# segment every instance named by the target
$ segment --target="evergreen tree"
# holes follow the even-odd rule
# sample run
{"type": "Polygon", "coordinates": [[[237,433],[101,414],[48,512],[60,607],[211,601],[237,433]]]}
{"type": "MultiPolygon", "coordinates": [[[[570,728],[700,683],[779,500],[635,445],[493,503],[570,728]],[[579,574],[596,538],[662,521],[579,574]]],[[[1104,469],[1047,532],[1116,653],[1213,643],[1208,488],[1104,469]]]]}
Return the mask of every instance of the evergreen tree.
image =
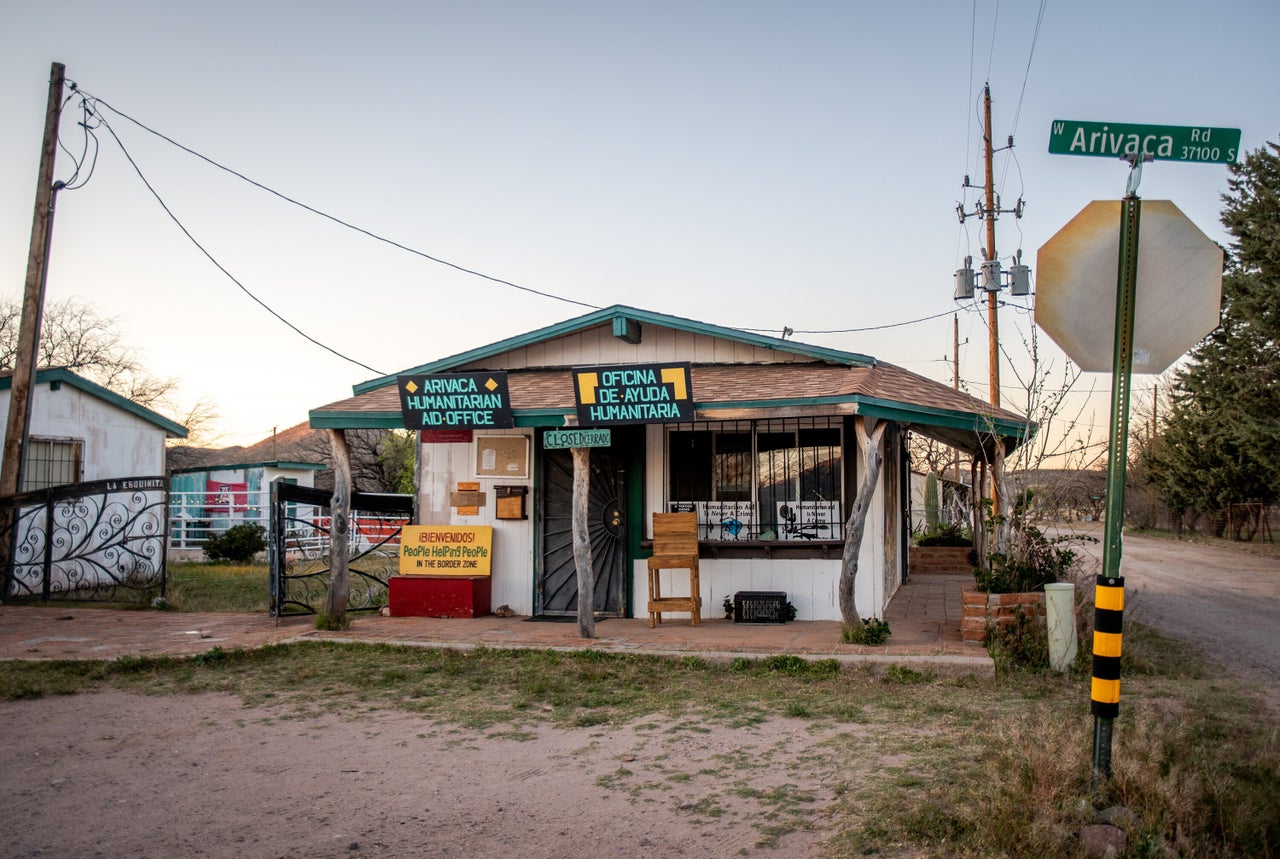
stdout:
{"type": "Polygon", "coordinates": [[[1223,299],[1220,326],[1191,351],[1192,362],[1175,373],[1173,407],[1162,422],[1157,441],[1142,453],[1149,478],[1164,502],[1177,514],[1189,511],[1216,512],[1233,503],[1251,502],[1274,503],[1280,498],[1280,340],[1280,146],[1270,143],[1230,167],[1229,193],[1224,194],[1223,222],[1233,237],[1223,284],[1223,299]]]}

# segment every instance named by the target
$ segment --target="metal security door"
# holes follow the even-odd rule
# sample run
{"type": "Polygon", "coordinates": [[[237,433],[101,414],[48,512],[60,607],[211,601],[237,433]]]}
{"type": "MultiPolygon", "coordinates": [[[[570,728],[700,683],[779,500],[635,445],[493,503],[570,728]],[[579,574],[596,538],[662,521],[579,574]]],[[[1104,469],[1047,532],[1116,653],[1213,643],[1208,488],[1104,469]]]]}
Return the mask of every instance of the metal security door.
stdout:
{"type": "MultiPolygon", "coordinates": [[[[540,615],[577,615],[577,579],[573,556],[572,533],[572,503],[573,459],[570,450],[542,450],[540,518],[541,553],[536,598],[536,613],[540,615]]],[[[594,581],[595,614],[609,616],[622,616],[625,610],[624,589],[627,548],[623,462],[608,448],[593,448],[590,458],[588,517],[594,581]]]]}

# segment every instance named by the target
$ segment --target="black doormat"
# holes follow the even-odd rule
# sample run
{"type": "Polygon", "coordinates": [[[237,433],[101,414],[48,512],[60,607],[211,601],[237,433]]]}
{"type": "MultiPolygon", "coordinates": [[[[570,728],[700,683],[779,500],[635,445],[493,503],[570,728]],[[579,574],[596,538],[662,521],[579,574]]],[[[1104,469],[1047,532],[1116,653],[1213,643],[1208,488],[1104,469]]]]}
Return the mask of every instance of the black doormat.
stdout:
{"type": "MultiPolygon", "coordinates": [[[[536,615],[525,618],[525,622],[571,623],[575,623],[579,620],[576,615],[536,615]]],[[[607,617],[597,616],[594,621],[598,623],[607,619],[607,617]]]]}

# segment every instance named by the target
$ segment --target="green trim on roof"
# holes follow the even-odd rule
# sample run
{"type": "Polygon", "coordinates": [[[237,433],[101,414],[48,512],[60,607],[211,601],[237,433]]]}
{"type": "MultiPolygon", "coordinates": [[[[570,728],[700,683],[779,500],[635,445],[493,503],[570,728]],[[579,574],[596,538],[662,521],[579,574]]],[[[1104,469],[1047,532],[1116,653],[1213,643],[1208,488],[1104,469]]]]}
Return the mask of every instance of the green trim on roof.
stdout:
{"type": "Polygon", "coordinates": [[[538,410],[517,411],[514,416],[516,427],[542,427],[559,428],[565,426],[565,416],[576,415],[576,409],[546,409],[538,410]]]}
{"type": "Polygon", "coordinates": [[[696,410],[789,408],[855,403],[860,414],[903,422],[987,432],[995,431],[999,436],[1021,438],[1027,434],[1027,423],[1005,419],[993,419],[979,413],[942,409],[857,395],[837,395],[826,397],[695,403],[696,410]]]}
{"type": "MultiPolygon", "coordinates": [[[[125,397],[75,374],[65,368],[57,367],[37,370],[36,385],[58,382],[66,384],[136,416],[164,430],[167,434],[177,438],[185,438],[189,435],[187,428],[125,397]]],[[[12,372],[0,376],[0,390],[10,390],[12,386],[12,372]]]]}
{"type": "Polygon", "coordinates": [[[823,397],[816,397],[758,400],[703,402],[694,402],[694,410],[723,409],[738,409],[749,408],[760,409],[805,406],[837,405],[857,402],[859,398],[855,395],[834,395],[823,397]]]}
{"type": "Polygon", "coordinates": [[[171,474],[181,474],[225,470],[231,470],[262,467],[260,468],[268,468],[321,471],[327,467],[323,464],[294,461],[260,461],[258,462],[231,462],[209,465],[185,467],[171,470],[171,474]]]}
{"type": "MultiPolygon", "coordinates": [[[[312,410],[309,414],[309,426],[318,429],[406,429],[401,412],[353,412],[312,410]]],[[[576,414],[574,409],[528,410],[517,411],[514,416],[515,427],[563,427],[565,416],[576,414]]]]}
{"type": "Polygon", "coordinates": [[[875,359],[869,356],[801,343],[620,305],[615,305],[597,311],[409,369],[354,385],[353,393],[357,395],[395,383],[397,375],[424,374],[447,371],[480,360],[567,334],[604,324],[610,324],[613,331],[617,331],[618,319],[720,338],[762,348],[799,355],[845,366],[875,366],[875,359]]]}
{"type": "Polygon", "coordinates": [[[894,420],[899,422],[921,424],[990,433],[1003,437],[1023,439],[1035,431],[1035,425],[1028,422],[993,417],[979,413],[957,411],[867,397],[858,397],[859,413],[868,416],[894,420]]]}
{"type": "Polygon", "coordinates": [[[389,412],[356,412],[311,410],[308,415],[310,427],[318,429],[405,429],[401,411],[389,412]]]}
{"type": "MultiPolygon", "coordinates": [[[[744,401],[694,402],[694,410],[737,409],[777,409],[811,406],[831,406],[855,403],[860,414],[903,422],[990,433],[1009,438],[1026,439],[1038,429],[1037,425],[1006,419],[992,419],[982,414],[940,409],[860,396],[832,396],[824,397],[744,401]]],[[[405,429],[400,412],[369,412],[313,411],[308,414],[312,428],[353,429],[405,429]]],[[[559,427],[564,425],[564,418],[575,414],[575,409],[542,409],[538,410],[518,410],[514,412],[515,427],[559,427]]]]}

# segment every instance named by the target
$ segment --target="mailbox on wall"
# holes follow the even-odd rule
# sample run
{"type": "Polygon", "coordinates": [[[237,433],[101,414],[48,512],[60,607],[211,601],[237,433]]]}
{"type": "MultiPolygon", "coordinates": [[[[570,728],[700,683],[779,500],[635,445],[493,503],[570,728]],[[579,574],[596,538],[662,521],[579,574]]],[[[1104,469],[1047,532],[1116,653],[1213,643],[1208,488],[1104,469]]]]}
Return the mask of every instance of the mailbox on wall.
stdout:
{"type": "Polygon", "coordinates": [[[528,486],[495,486],[496,504],[496,518],[500,520],[524,520],[528,518],[526,501],[528,493],[528,486]]]}

